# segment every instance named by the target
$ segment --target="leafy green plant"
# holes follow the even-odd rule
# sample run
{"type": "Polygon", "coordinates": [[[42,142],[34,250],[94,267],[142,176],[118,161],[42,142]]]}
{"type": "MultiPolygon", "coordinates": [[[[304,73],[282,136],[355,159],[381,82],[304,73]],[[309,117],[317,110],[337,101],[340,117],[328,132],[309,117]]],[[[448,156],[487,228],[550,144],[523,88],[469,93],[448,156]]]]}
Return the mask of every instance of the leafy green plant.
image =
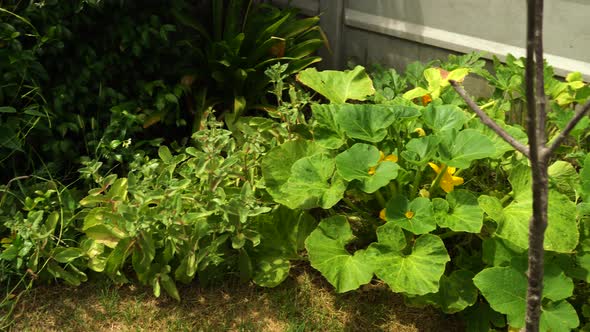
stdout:
{"type": "MultiPolygon", "coordinates": [[[[88,262],[88,268],[104,273],[117,282],[127,282],[125,272],[129,258],[139,281],[153,286],[155,296],[159,296],[161,287],[174,298],[180,299],[175,281],[190,282],[198,274],[206,274],[208,267],[217,265],[237,254],[242,273],[249,278],[254,272],[260,280],[268,279],[257,267],[254,271],[247,251],[254,250],[255,262],[265,268],[279,257],[291,259],[298,249],[283,249],[270,241],[264,245],[269,250],[260,252],[256,248],[261,242],[261,236],[273,231],[272,227],[284,227],[292,234],[298,224],[278,226],[271,221],[258,220],[257,216],[269,213],[274,206],[264,199],[263,185],[260,181],[260,157],[267,147],[262,137],[275,125],[272,120],[260,118],[244,118],[240,125],[243,129],[242,142],[238,144],[230,131],[221,128],[222,123],[214,120],[207,121],[207,127],[193,135],[194,145],[173,153],[167,146],[161,146],[155,159],[139,154],[131,165],[127,178],[119,178],[114,174],[105,177],[95,176],[99,187],[89,191],[89,195],[82,199],[84,221],[81,228],[86,236],[80,245],[88,262]]],[[[93,167],[87,167],[85,172],[90,172],[93,167]]]]}
{"type": "Polygon", "coordinates": [[[191,83],[196,98],[194,130],[198,129],[199,122],[208,107],[222,103],[221,110],[232,110],[225,115],[232,122],[244,113],[247,109],[263,107],[258,105],[264,100],[270,81],[263,72],[271,65],[280,62],[286,65],[285,75],[291,75],[320,60],[314,53],[325,41],[324,35],[318,25],[319,17],[299,19],[295,9],[280,10],[267,4],[255,4],[251,1],[234,0],[227,2],[216,0],[211,2],[207,12],[211,14],[211,21],[209,25],[205,25],[188,15],[197,11],[186,6],[175,7],[175,15],[180,22],[193,29],[195,37],[187,42],[198,55],[193,61],[193,66],[189,69],[187,78],[191,83]]]}
{"type": "Polygon", "coordinates": [[[0,327],[4,328],[10,324],[10,313],[23,293],[36,282],[46,283],[57,279],[76,286],[87,279],[83,262],[76,253],[79,233],[76,228],[77,197],[75,191],[51,180],[26,176],[14,179],[5,186],[0,186],[0,284],[4,290],[0,296],[0,327]],[[20,186],[21,191],[15,188],[18,182],[24,182],[28,186],[20,186]]]}
{"type": "MultiPolygon", "coordinates": [[[[329,104],[312,103],[309,131],[271,150],[262,160],[262,172],[269,193],[275,201],[294,209],[327,208],[331,217],[324,218],[305,242],[311,265],[322,273],[339,293],[354,290],[376,277],[388,284],[392,290],[403,294],[411,305],[434,305],[449,313],[465,311],[467,321],[484,314],[490,319],[478,325],[485,331],[491,325],[517,328],[524,326],[526,280],[525,276],[528,220],[532,202],[530,169],[521,154],[464,111],[465,105],[450,87],[449,81],[460,79],[471,70],[488,76],[474,56],[468,55],[423,71],[424,80],[413,80],[424,87],[416,87],[407,92],[390,89],[387,95],[372,96],[376,91],[384,91],[383,84],[376,90],[361,66],[345,72],[305,70],[297,76],[298,81],[325,97],[329,104]],[[498,285],[510,285],[519,288],[510,294],[521,300],[506,298],[498,285]],[[491,173],[497,178],[506,177],[510,181],[504,182],[484,178],[491,173]],[[457,67],[457,63],[469,64],[474,69],[457,67]],[[508,316],[504,322],[498,312],[508,316]]],[[[584,195],[578,179],[587,173],[564,160],[557,160],[550,166],[549,225],[544,249],[555,263],[549,264],[541,320],[541,330],[568,330],[579,326],[578,314],[571,304],[575,280],[584,280],[586,275],[584,240],[575,208],[586,210],[580,200],[584,195]]],[[[526,143],[526,136],[520,127],[505,124],[507,114],[495,109],[513,96],[506,94],[483,102],[501,126],[526,143]]],[[[408,78],[395,78],[391,72],[391,80],[413,82],[408,78]]]]}

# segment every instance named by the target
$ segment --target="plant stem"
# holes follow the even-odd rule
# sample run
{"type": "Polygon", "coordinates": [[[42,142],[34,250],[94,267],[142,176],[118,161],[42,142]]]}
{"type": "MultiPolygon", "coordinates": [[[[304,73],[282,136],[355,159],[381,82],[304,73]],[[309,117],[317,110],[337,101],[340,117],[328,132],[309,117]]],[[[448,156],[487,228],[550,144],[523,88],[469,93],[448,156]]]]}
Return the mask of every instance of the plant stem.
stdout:
{"type": "Polygon", "coordinates": [[[381,207],[385,208],[386,204],[386,200],[384,198],[382,194],[378,189],[375,193],[376,198],[379,203],[381,206],[381,207]]]}
{"type": "Polygon", "coordinates": [[[416,174],[414,181],[412,185],[412,189],[414,192],[412,193],[412,197],[417,197],[419,192],[418,188],[420,184],[423,172],[423,168],[419,168],[416,174]]]}
{"type": "Polygon", "coordinates": [[[344,201],[346,205],[354,211],[362,215],[365,215],[366,213],[360,209],[355,205],[354,204],[348,197],[344,197],[342,200],[344,201]]]}

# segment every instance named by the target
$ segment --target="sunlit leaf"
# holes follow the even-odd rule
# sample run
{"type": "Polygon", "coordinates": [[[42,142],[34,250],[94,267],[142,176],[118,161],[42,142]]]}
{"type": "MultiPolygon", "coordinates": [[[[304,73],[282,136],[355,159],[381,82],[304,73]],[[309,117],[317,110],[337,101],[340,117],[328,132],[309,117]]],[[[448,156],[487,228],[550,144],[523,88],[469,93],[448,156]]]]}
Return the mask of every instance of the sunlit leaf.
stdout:
{"type": "Polygon", "coordinates": [[[363,67],[357,65],[353,70],[345,71],[338,71],[328,70],[319,72],[314,68],[309,68],[299,73],[297,76],[298,81],[316,91],[328,99],[331,103],[338,104],[344,104],[348,99],[361,100],[365,100],[370,95],[374,94],[375,90],[371,80],[363,67]]]}
{"type": "Polygon", "coordinates": [[[305,246],[308,252],[310,263],[316,269],[335,287],[337,292],[341,293],[356,289],[362,285],[370,282],[373,276],[373,269],[366,259],[364,250],[357,251],[352,255],[346,250],[345,245],[353,239],[353,235],[349,225],[345,217],[341,216],[335,216],[323,220],[316,229],[310,235],[305,242],[305,246]]]}

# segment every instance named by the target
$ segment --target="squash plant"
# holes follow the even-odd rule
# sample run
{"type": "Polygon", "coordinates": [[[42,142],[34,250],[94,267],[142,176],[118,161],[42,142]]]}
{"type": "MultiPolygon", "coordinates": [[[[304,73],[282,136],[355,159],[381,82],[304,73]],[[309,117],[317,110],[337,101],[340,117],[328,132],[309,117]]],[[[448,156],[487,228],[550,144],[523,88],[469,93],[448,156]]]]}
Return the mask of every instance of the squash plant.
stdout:
{"type": "MultiPolygon", "coordinates": [[[[305,241],[310,263],[341,293],[356,289],[378,277],[394,291],[403,294],[409,303],[417,305],[435,305],[448,314],[463,311],[470,328],[508,325],[513,328],[524,327],[528,222],[532,203],[530,167],[523,155],[468,113],[465,103],[450,87],[448,76],[455,82],[468,74],[471,67],[455,68],[449,72],[439,67],[426,68],[416,88],[389,98],[372,98],[375,91],[370,78],[360,66],[344,72],[307,69],[296,76],[299,82],[322,95],[326,102],[311,104],[312,117],[308,133],[275,147],[262,158],[262,172],[268,192],[276,202],[293,209],[326,209],[328,214],[305,241]],[[483,324],[478,323],[482,315],[491,318],[483,324]]],[[[586,236],[583,198],[587,189],[578,185],[587,172],[590,157],[584,160],[581,173],[569,160],[556,160],[550,165],[549,224],[546,235],[547,270],[541,320],[541,331],[564,331],[577,327],[579,323],[576,311],[568,300],[574,293],[574,280],[587,282],[586,236]]],[[[502,127],[525,144],[526,135],[520,126],[505,123],[502,98],[482,101],[502,127]]]]}

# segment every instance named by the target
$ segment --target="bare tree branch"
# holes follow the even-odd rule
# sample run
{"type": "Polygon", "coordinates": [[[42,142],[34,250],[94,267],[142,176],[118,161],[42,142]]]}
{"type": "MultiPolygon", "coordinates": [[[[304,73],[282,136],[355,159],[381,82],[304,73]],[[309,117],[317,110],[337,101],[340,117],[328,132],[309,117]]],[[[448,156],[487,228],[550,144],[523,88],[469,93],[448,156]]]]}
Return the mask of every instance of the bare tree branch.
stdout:
{"type": "Polygon", "coordinates": [[[467,104],[479,117],[484,125],[485,125],[491,129],[496,133],[503,139],[518,151],[524,154],[528,158],[530,158],[529,153],[529,148],[518,141],[501,127],[482,110],[467,94],[465,90],[454,80],[449,80],[450,83],[456,91],[463,99],[467,104]]]}
{"type": "Polygon", "coordinates": [[[545,152],[544,158],[548,158],[550,154],[551,154],[562,144],[565,139],[569,134],[575,127],[583,117],[587,114],[590,109],[590,100],[584,104],[574,115],[567,124],[564,129],[553,141],[551,145],[545,152]]]}

